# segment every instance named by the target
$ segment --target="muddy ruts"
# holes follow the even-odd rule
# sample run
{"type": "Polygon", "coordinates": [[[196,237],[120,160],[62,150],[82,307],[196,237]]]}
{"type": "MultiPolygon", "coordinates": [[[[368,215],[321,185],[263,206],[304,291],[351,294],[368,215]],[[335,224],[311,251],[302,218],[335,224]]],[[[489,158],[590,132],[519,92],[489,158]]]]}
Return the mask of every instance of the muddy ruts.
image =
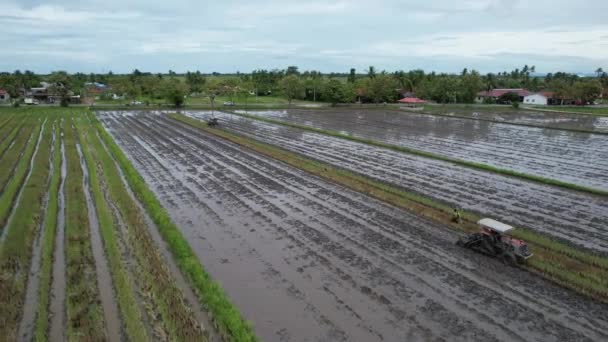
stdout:
{"type": "MultiPolygon", "coordinates": [[[[608,223],[608,201],[601,197],[557,188],[481,171],[473,170],[460,166],[337,138],[224,114],[216,113],[223,127],[230,131],[281,147],[304,155],[408,190],[472,212],[493,217],[512,224],[525,227],[559,239],[570,244],[608,253],[608,232],[604,228],[608,223]]],[[[189,112],[188,115],[204,119],[210,115],[204,112],[189,112]]]]}
{"type": "Polygon", "coordinates": [[[10,205],[14,208],[7,220],[0,243],[0,306],[2,314],[0,316],[0,335],[7,340],[16,340],[19,324],[23,314],[27,281],[30,277],[29,272],[33,253],[32,246],[38,230],[43,210],[43,199],[45,195],[49,169],[49,159],[52,135],[52,130],[44,130],[44,125],[36,120],[37,124],[32,126],[33,137],[23,155],[24,160],[20,160],[19,164],[28,169],[24,171],[23,179],[15,184],[19,184],[18,194],[9,198],[17,202],[10,205]]]}
{"type": "Polygon", "coordinates": [[[590,301],[519,270],[505,267],[495,261],[455,247],[453,233],[410,214],[318,179],[220,140],[158,117],[125,117],[118,115],[104,114],[99,117],[127,153],[178,223],[201,260],[254,325],[258,334],[265,340],[426,340],[442,338],[448,340],[594,340],[606,338],[607,319],[606,306],[590,301]],[[166,179],[172,188],[164,187],[166,179]]]}
{"type": "Polygon", "coordinates": [[[82,336],[87,336],[90,340],[97,341],[107,340],[104,317],[100,297],[91,242],[91,237],[87,213],[87,205],[83,190],[83,176],[76,145],[78,141],[70,121],[64,124],[65,152],[67,160],[67,176],[65,182],[65,251],[66,273],[66,328],[65,337],[69,340],[78,339],[82,336]]]}
{"type": "Polygon", "coordinates": [[[342,133],[357,137],[428,152],[447,157],[480,163],[506,169],[608,191],[608,139],[607,135],[551,130],[545,130],[541,128],[518,126],[501,123],[465,119],[369,110],[342,110],[338,109],[317,111],[292,109],[281,111],[266,111],[248,112],[256,115],[342,133]]]}

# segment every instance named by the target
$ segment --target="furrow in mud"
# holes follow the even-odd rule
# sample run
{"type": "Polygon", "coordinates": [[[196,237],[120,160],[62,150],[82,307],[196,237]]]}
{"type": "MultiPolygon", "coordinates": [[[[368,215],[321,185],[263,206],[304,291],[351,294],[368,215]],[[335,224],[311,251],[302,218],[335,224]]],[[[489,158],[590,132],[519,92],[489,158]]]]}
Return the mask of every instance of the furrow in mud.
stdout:
{"type": "MultiPolygon", "coordinates": [[[[45,232],[43,228],[45,224],[44,217],[40,222],[36,233],[36,237],[32,249],[32,258],[29,273],[25,297],[23,312],[23,316],[19,327],[19,331],[18,335],[22,341],[31,341],[33,336],[34,324],[36,317],[36,313],[38,297],[39,279],[39,274],[42,250],[41,243],[44,239],[45,232]]],[[[49,165],[49,172],[47,182],[47,188],[54,171],[53,166],[53,159],[55,148],[55,129],[53,126],[52,131],[51,148],[48,161],[49,165]]],[[[42,203],[42,213],[46,213],[49,195],[48,191],[44,196],[42,203]]],[[[38,167],[43,167],[39,165],[38,167]]]]}
{"type": "Polygon", "coordinates": [[[98,222],[94,203],[89,188],[89,179],[88,170],[85,163],[80,144],[76,143],[76,147],[83,175],[83,181],[82,186],[87,208],[90,231],[91,245],[95,263],[95,267],[101,303],[103,308],[103,312],[106,325],[107,336],[110,341],[120,341],[122,337],[122,327],[117,303],[115,299],[112,280],[104,252],[103,243],[98,222]]]}
{"type": "MultiPolygon", "coordinates": [[[[236,133],[278,146],[304,155],[408,190],[481,215],[487,215],[518,226],[523,226],[573,244],[608,254],[608,232],[605,228],[608,223],[608,203],[601,197],[563,189],[470,169],[447,163],[327,136],[255,121],[226,114],[216,113],[224,128],[236,133]]],[[[190,116],[206,119],[210,114],[204,112],[189,112],[190,116]]]]}
{"type": "Polygon", "coordinates": [[[66,324],[65,306],[66,292],[66,280],[65,243],[65,196],[64,192],[67,173],[67,164],[63,134],[63,129],[61,129],[61,159],[60,182],[58,196],[58,208],[56,229],[55,246],[53,256],[52,281],[50,308],[50,314],[49,339],[52,341],[60,341],[64,340],[64,332],[66,324]]]}
{"type": "Polygon", "coordinates": [[[454,247],[455,234],[432,223],[359,194],[328,183],[214,137],[199,132],[157,116],[106,114],[98,116],[166,207],[207,269],[223,286],[248,319],[253,321],[258,334],[265,340],[397,340],[405,337],[409,340],[559,340],[568,339],[591,340],[607,338],[606,307],[551,284],[520,270],[503,266],[495,261],[454,247]]]}

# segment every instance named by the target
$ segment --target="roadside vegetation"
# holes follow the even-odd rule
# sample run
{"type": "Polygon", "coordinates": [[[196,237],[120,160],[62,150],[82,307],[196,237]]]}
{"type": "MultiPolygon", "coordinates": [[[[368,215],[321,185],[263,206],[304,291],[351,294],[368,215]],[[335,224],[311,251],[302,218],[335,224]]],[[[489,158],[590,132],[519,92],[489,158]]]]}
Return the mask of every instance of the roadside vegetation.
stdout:
{"type": "MultiPolygon", "coordinates": [[[[280,148],[230,133],[220,129],[209,128],[205,122],[178,114],[170,114],[171,118],[194,127],[223,138],[267,156],[281,161],[330,181],[371,196],[391,204],[414,212],[418,214],[439,222],[452,229],[462,232],[470,232],[479,230],[475,223],[480,218],[472,213],[464,213],[464,223],[459,225],[454,224],[451,220],[452,208],[429,198],[378,182],[366,177],[319,162],[280,148]]],[[[525,267],[529,270],[537,273],[557,283],[604,301],[608,301],[608,259],[584,250],[575,248],[524,228],[519,228],[514,232],[515,237],[524,239],[529,242],[531,250],[535,255],[525,267]]]]}

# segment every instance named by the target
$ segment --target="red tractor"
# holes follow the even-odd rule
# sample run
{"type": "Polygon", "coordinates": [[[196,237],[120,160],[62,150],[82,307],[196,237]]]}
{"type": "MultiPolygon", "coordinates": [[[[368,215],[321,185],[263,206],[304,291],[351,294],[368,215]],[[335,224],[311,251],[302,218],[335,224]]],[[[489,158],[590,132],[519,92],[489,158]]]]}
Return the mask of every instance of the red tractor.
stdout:
{"type": "Polygon", "coordinates": [[[533,254],[529,252],[527,244],[522,240],[516,239],[505,234],[515,228],[511,226],[489,218],[483,218],[476,223],[481,227],[480,231],[469,235],[458,240],[457,244],[462,247],[469,248],[484,254],[499,258],[504,262],[514,265],[519,264],[524,264],[533,254]]]}

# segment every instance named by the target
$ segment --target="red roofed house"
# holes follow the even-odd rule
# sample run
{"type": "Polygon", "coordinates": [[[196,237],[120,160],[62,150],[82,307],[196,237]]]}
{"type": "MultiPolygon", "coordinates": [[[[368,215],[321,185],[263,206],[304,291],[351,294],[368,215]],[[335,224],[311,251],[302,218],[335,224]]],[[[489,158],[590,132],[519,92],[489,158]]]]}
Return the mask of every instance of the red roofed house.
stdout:
{"type": "Polygon", "coordinates": [[[491,98],[495,101],[499,99],[503,95],[509,93],[513,93],[517,94],[520,98],[520,102],[524,102],[525,97],[532,94],[531,92],[525,89],[519,88],[512,89],[494,89],[490,91],[482,91],[477,94],[476,102],[484,102],[485,99],[491,98]]]}
{"type": "Polygon", "coordinates": [[[0,102],[8,102],[10,100],[10,96],[9,94],[6,90],[2,89],[0,89],[0,102]]]}
{"type": "Polygon", "coordinates": [[[400,103],[406,104],[409,107],[416,107],[420,105],[422,105],[426,103],[427,102],[423,100],[415,97],[407,97],[397,101],[400,103]]]}

